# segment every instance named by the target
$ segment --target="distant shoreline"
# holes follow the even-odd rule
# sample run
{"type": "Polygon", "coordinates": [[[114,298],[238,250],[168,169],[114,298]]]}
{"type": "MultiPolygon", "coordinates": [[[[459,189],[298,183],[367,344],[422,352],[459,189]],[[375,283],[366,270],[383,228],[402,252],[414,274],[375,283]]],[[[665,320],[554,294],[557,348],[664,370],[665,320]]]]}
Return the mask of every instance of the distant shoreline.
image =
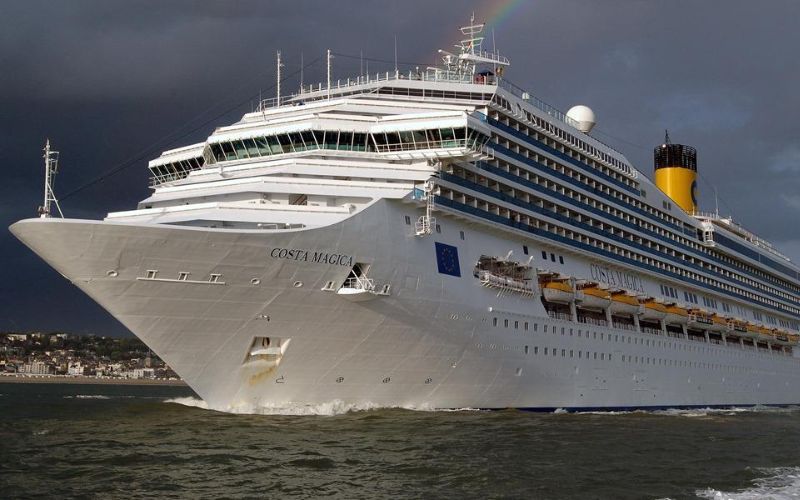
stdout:
{"type": "Polygon", "coordinates": [[[188,387],[186,383],[182,380],[154,379],[103,378],[84,376],[31,376],[9,375],[0,375],[0,383],[58,384],[111,385],[132,385],[155,386],[181,386],[188,387]]]}

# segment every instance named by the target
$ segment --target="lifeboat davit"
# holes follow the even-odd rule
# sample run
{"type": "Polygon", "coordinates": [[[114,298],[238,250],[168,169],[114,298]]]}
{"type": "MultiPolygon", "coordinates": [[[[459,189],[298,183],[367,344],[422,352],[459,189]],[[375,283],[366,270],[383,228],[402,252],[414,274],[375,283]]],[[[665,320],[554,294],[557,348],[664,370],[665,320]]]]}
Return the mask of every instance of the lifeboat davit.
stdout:
{"type": "Polygon", "coordinates": [[[688,311],[688,318],[687,325],[691,328],[702,330],[710,330],[713,325],[713,321],[712,314],[706,312],[698,309],[695,309],[688,311]]]}
{"type": "Polygon", "coordinates": [[[608,291],[595,286],[587,286],[578,290],[575,296],[578,306],[584,309],[601,310],[608,308],[611,303],[611,295],[608,291]]]}
{"type": "Polygon", "coordinates": [[[640,304],[638,299],[634,296],[630,295],[623,291],[613,292],[611,296],[611,301],[610,308],[613,313],[625,315],[631,315],[640,313],[643,308],[640,304]]]}
{"type": "Polygon", "coordinates": [[[652,321],[659,321],[665,318],[667,314],[667,309],[665,305],[657,302],[651,298],[642,302],[643,308],[641,314],[641,319],[652,321]]]}
{"type": "Polygon", "coordinates": [[[543,295],[546,301],[554,303],[568,304],[574,300],[575,294],[570,284],[564,280],[552,280],[543,282],[541,286],[543,295]]]}
{"type": "Polygon", "coordinates": [[[667,313],[664,319],[667,324],[680,325],[684,325],[688,323],[689,317],[689,312],[685,308],[679,307],[675,305],[670,305],[665,307],[667,313]]]}
{"type": "Polygon", "coordinates": [[[727,331],[731,332],[740,336],[747,336],[748,332],[748,325],[746,321],[745,321],[732,318],[727,321],[727,331]]]}
{"type": "Polygon", "coordinates": [[[779,329],[773,330],[774,340],[777,344],[782,345],[790,345],[789,338],[789,332],[779,329]]]}

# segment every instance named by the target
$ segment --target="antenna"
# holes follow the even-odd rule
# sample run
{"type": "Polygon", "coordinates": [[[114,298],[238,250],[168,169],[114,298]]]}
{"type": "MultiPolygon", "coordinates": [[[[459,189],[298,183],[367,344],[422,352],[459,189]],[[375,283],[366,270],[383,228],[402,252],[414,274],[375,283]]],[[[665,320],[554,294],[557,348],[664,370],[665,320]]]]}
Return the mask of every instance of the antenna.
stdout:
{"type": "Polygon", "coordinates": [[[671,142],[669,134],[667,129],[665,129],[665,144],[671,144],[671,142]]]}
{"type": "Polygon", "coordinates": [[[399,76],[398,75],[397,51],[397,37],[395,34],[394,39],[394,63],[395,77],[399,76]]]}
{"type": "Polygon", "coordinates": [[[327,58],[326,56],[327,62],[327,98],[330,99],[331,91],[331,63],[332,57],[330,49],[327,49],[327,58]]]}
{"type": "Polygon", "coordinates": [[[363,50],[364,49],[360,50],[360,76],[364,76],[364,65],[363,54],[363,50]]]}
{"type": "Polygon", "coordinates": [[[300,59],[301,59],[300,64],[301,68],[300,69],[300,91],[301,95],[303,93],[304,81],[304,66],[303,53],[301,50],[300,59]]]}
{"type": "Polygon", "coordinates": [[[280,106],[281,102],[281,69],[283,65],[281,61],[281,52],[277,50],[277,106],[280,106]]]}
{"type": "Polygon", "coordinates": [[[61,218],[65,218],[54,193],[53,186],[54,178],[58,171],[59,152],[50,150],[50,143],[48,138],[44,149],[45,171],[45,176],[44,199],[43,205],[39,207],[38,212],[41,218],[49,218],[51,215],[51,203],[54,203],[61,218]]]}

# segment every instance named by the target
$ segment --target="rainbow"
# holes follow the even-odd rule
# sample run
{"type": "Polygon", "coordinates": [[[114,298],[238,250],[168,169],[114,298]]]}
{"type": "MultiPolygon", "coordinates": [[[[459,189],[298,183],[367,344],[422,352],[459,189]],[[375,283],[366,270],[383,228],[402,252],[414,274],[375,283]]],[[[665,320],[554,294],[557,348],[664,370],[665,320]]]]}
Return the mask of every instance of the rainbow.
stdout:
{"type": "Polygon", "coordinates": [[[485,22],[488,30],[500,26],[504,21],[508,19],[515,10],[526,2],[526,0],[492,0],[487,8],[485,12],[476,13],[476,22],[485,22]]]}

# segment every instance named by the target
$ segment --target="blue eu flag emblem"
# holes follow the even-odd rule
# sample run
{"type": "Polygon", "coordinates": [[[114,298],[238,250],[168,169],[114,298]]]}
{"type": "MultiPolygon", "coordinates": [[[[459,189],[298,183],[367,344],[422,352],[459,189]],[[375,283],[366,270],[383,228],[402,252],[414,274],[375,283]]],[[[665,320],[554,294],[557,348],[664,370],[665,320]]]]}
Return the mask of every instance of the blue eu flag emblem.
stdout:
{"type": "Polygon", "coordinates": [[[439,273],[459,277],[461,276],[457,247],[437,242],[435,242],[437,264],[439,273]]]}

